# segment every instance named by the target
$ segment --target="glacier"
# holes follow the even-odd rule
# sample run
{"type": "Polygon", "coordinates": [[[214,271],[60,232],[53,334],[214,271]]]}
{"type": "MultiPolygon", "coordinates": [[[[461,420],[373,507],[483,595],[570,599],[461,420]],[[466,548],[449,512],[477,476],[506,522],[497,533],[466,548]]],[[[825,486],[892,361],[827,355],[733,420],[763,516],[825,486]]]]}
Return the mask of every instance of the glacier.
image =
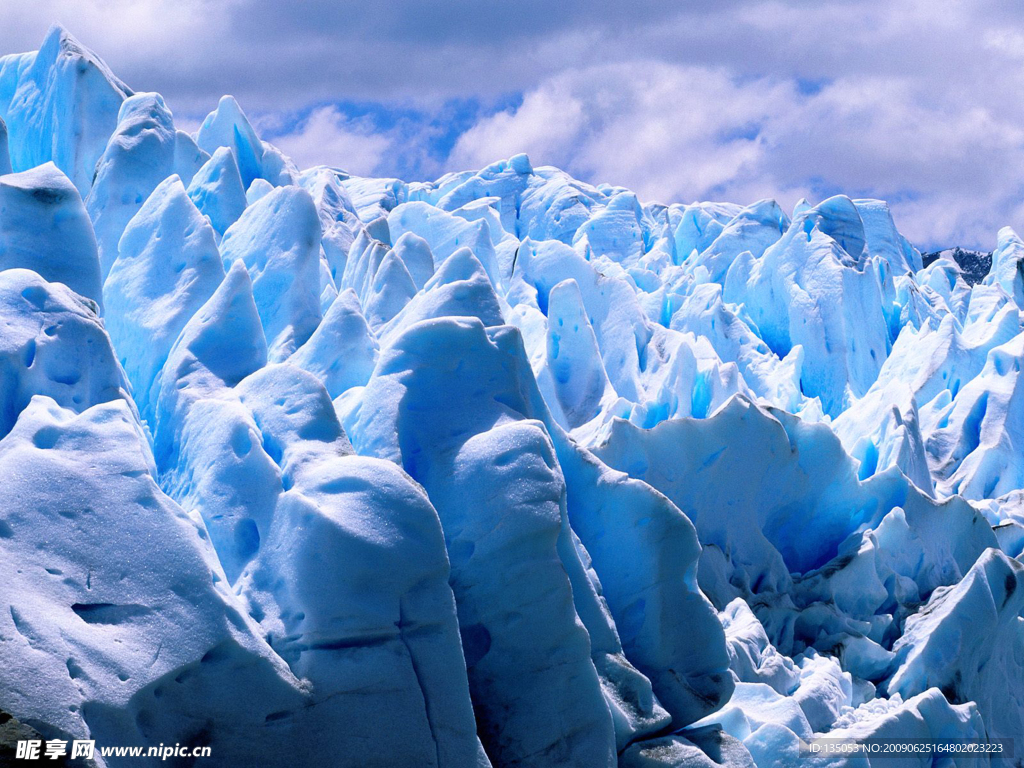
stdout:
{"type": "MultiPolygon", "coordinates": [[[[0,57],[0,718],[42,739],[94,739],[98,746],[209,745],[209,766],[641,768],[887,765],[864,755],[809,756],[806,745],[819,739],[992,739],[1024,738],[1024,242],[1010,227],[998,231],[988,274],[965,274],[951,250],[926,258],[901,234],[886,202],[837,196],[784,211],[777,202],[657,204],[619,186],[588,184],[521,154],[428,182],[360,177],[329,166],[302,169],[260,136],[235,98],[225,95],[193,135],[181,130],[160,94],[133,91],[62,27],[53,26],[37,52],[0,57]]],[[[1022,765],[1023,756],[954,755],[940,765],[1022,765]]],[[[147,762],[95,752],[97,767],[147,762]]],[[[906,756],[894,765],[932,765],[931,756],[906,756]]]]}

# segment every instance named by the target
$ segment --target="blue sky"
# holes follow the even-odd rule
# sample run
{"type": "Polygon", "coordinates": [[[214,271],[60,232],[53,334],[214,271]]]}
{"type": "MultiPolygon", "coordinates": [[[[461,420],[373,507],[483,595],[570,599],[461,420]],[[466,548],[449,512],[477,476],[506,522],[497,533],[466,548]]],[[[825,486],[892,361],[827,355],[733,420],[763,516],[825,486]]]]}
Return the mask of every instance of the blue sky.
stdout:
{"type": "Polygon", "coordinates": [[[193,128],[225,92],[235,95],[264,135],[305,166],[326,162],[355,172],[423,179],[527,151],[535,164],[555,164],[588,181],[631,186],[646,200],[724,199],[742,203],[773,196],[789,208],[802,196],[815,201],[835,192],[890,199],[899,227],[921,247],[955,244],[992,248],[999,226],[1024,227],[1024,18],[1018,1],[966,0],[789,0],[696,2],[575,0],[506,2],[399,0],[383,3],[313,0],[297,3],[261,0],[40,0],[0,6],[0,53],[35,49],[51,23],[58,20],[103,58],[132,88],[162,92],[181,124],[193,128]]]}

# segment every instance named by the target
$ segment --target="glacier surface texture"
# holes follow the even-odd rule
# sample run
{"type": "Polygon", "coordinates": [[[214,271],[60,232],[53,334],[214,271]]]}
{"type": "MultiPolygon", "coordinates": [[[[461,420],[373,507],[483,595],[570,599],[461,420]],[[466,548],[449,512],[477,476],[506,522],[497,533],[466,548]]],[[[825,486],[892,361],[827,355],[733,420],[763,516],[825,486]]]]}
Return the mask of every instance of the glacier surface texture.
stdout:
{"type": "MultiPolygon", "coordinates": [[[[992,739],[1024,736],[1024,241],[1009,228],[999,231],[988,271],[965,278],[948,252],[929,261],[900,234],[885,202],[837,196],[787,212],[775,202],[647,204],[626,188],[590,185],[521,155],[429,182],[357,177],[331,167],[300,168],[256,132],[236,100],[226,95],[193,135],[179,129],[160,94],[133,91],[65,30],[55,26],[37,52],[0,57],[0,547],[0,714],[46,739],[94,739],[98,746],[209,745],[208,766],[388,768],[632,768],[873,765],[868,756],[801,757],[802,745],[818,738],[992,739]]],[[[955,755],[941,765],[989,766],[990,757],[955,755]]],[[[94,766],[146,764],[97,753],[94,766]]],[[[879,765],[931,765],[931,757],[908,756],[879,765]]]]}

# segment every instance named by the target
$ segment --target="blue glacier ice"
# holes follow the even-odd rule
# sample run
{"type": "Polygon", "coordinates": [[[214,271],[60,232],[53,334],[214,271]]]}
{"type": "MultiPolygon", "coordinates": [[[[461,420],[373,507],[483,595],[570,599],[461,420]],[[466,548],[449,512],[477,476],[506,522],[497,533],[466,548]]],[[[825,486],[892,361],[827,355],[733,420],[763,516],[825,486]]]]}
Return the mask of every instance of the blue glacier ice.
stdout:
{"type": "Polygon", "coordinates": [[[216,150],[206,162],[196,171],[188,185],[189,196],[202,213],[206,216],[219,236],[223,236],[228,228],[242,215],[248,205],[247,194],[234,155],[225,146],[216,150]]]}
{"type": "Polygon", "coordinates": [[[105,277],[118,253],[118,244],[125,228],[159,183],[174,172],[175,134],[172,116],[159,94],[139,93],[122,102],[118,117],[118,124],[97,164],[90,191],[86,202],[97,238],[102,273],[105,277]]]}
{"type": "Polygon", "coordinates": [[[0,65],[0,110],[7,125],[10,160],[15,171],[25,170],[51,161],[69,177],[84,198],[91,188],[97,164],[118,124],[121,105],[134,92],[117,78],[97,55],[83,46],[67,31],[56,25],[50,29],[38,51],[4,56],[0,65]]]}
{"type": "Polygon", "coordinates": [[[96,238],[81,197],[71,181],[51,161],[33,168],[0,177],[0,206],[4,210],[0,226],[0,265],[5,269],[22,268],[31,270],[48,280],[63,283],[80,296],[102,305],[102,280],[96,238]]]}
{"type": "Polygon", "coordinates": [[[306,191],[293,185],[276,189],[250,206],[225,234],[221,244],[221,254],[226,267],[234,263],[244,264],[249,271],[254,298],[267,339],[271,360],[279,360],[291,354],[309,338],[321,321],[319,255],[320,226],[312,199],[306,191]]]}
{"type": "MultiPolygon", "coordinates": [[[[98,746],[210,745],[209,766],[339,765],[343,768],[767,768],[889,765],[866,755],[827,758],[807,751],[822,739],[983,739],[1024,737],[1024,241],[1009,227],[996,232],[991,274],[971,286],[950,257],[925,264],[884,201],[838,196],[784,210],[775,200],[652,202],[623,187],[590,184],[521,154],[424,182],[364,177],[326,166],[300,168],[261,136],[234,97],[224,96],[193,135],[181,130],[160,94],[132,90],[64,29],[54,26],[37,52],[0,57],[0,720],[9,717],[49,739],[94,739],[98,746]]],[[[959,755],[940,765],[1016,765],[959,755]]],[[[106,756],[96,766],[159,763],[106,756]]]]}

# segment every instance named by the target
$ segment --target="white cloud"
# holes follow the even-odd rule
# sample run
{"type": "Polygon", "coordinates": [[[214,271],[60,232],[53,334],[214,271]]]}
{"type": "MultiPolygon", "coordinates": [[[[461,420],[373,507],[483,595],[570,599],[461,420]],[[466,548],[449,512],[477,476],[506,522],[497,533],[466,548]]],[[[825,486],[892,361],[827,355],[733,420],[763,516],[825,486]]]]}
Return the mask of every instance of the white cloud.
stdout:
{"type": "Polygon", "coordinates": [[[647,199],[688,202],[695,199],[722,199],[745,203],[772,196],[788,207],[801,197],[844,191],[852,195],[892,198],[897,222],[908,235],[923,244],[943,243],[986,244],[1002,224],[1020,225],[1024,136],[1019,107],[999,112],[982,103],[965,103],[957,96],[918,90],[913,79],[870,75],[838,79],[817,89],[799,89],[796,79],[730,77],[725,70],[657,62],[635,62],[591,67],[550,77],[525,94],[521,107],[485,118],[460,137],[450,157],[450,167],[477,167],[524,150],[536,164],[558,165],[595,183],[605,182],[631,187],[647,199]]]}
{"type": "Polygon", "coordinates": [[[583,100],[562,82],[562,77],[527,94],[519,109],[503,111],[481,120],[460,136],[450,155],[449,164],[453,169],[479,167],[494,159],[525,151],[542,163],[546,157],[570,159],[580,134],[587,130],[587,121],[590,117],[583,100]]]}
{"type": "Polygon", "coordinates": [[[392,149],[392,140],[386,135],[375,132],[372,124],[368,120],[350,119],[332,106],[315,109],[291,131],[272,136],[271,141],[294,160],[296,164],[302,169],[318,165],[330,165],[358,175],[372,175],[386,154],[392,149]]]}
{"type": "Polygon", "coordinates": [[[176,114],[200,120],[224,92],[235,94],[249,113],[296,114],[323,103],[375,103],[379,114],[390,105],[414,103],[427,116],[375,137],[368,125],[321,110],[283,143],[302,163],[329,162],[365,172],[390,151],[389,171],[421,177],[440,169],[429,138],[447,98],[491,103],[521,93],[521,107],[481,120],[458,141],[446,167],[478,165],[519,150],[592,180],[633,186],[649,198],[729,197],[742,202],[773,194],[786,204],[811,190],[895,197],[898,223],[921,243],[990,244],[1000,224],[1024,225],[1021,215],[1024,108],[1024,19],[1017,4],[1003,0],[845,0],[831,4],[804,0],[719,0],[714,3],[663,3],[658,0],[485,3],[462,0],[433,4],[403,0],[377,5],[351,0],[314,0],[290,4],[272,0],[42,0],[0,3],[0,53],[33,49],[51,22],[61,21],[133,88],[161,91],[176,114]]]}
{"type": "Polygon", "coordinates": [[[594,180],[632,187],[649,198],[693,199],[732,181],[763,154],[763,142],[743,131],[791,108],[794,96],[791,87],[760,80],[739,87],[721,70],[670,65],[658,61],[598,66],[554,76],[526,94],[521,107],[486,118],[459,137],[450,160],[451,168],[479,166],[522,150],[528,152],[535,163],[561,165],[594,180]]]}

